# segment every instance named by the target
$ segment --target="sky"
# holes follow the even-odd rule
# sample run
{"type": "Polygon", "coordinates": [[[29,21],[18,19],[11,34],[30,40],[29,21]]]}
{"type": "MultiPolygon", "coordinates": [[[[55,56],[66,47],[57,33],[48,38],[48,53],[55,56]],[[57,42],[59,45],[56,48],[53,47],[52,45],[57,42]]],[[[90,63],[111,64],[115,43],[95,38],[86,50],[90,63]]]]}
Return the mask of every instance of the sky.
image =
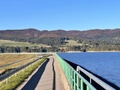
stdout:
{"type": "Polygon", "coordinates": [[[120,0],[0,0],[0,30],[13,29],[19,29],[34,28],[40,30],[54,30],[58,29],[69,30],[81,30],[100,29],[111,29],[120,28],[120,0]]]}

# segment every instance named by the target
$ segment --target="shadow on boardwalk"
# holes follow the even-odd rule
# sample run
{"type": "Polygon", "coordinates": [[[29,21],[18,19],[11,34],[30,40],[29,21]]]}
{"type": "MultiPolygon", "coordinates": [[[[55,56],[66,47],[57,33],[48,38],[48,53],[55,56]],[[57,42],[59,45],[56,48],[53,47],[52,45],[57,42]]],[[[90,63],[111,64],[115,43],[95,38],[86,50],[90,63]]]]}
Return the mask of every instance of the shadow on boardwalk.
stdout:
{"type": "Polygon", "coordinates": [[[48,58],[38,70],[27,83],[22,89],[23,90],[35,90],[36,87],[44,71],[46,66],[49,61],[49,60],[48,58]]]}

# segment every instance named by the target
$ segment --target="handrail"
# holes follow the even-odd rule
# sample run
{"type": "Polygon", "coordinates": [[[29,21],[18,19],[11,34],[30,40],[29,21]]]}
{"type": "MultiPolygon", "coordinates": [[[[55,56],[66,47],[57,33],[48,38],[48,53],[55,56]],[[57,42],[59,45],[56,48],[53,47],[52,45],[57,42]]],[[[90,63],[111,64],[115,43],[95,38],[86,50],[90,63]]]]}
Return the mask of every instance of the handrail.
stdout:
{"type": "MultiPolygon", "coordinates": [[[[77,70],[78,72],[81,71],[85,74],[90,78],[90,81],[91,81],[91,78],[93,80],[105,89],[108,90],[117,90],[115,89],[109,85],[98,78],[92,74],[85,70],[79,66],[77,66],[77,70]]],[[[90,83],[91,83],[91,82],[90,82],[90,83]]]]}
{"type": "Polygon", "coordinates": [[[71,89],[76,90],[97,90],[95,87],[90,84],[90,82],[89,82],[81,75],[72,67],[64,60],[56,54],[55,54],[60,65],[68,81],[70,86],[71,86],[71,89]]]}

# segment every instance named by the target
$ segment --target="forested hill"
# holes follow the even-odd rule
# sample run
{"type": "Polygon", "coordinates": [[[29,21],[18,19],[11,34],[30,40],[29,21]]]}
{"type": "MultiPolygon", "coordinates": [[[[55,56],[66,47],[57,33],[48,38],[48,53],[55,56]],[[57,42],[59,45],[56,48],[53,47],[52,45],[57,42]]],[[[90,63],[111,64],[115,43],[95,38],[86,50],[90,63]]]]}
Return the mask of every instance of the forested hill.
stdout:
{"type": "Polygon", "coordinates": [[[109,29],[101,30],[100,29],[88,30],[84,31],[74,30],[67,31],[63,30],[51,30],[53,31],[43,30],[42,31],[35,29],[24,29],[20,30],[0,30],[0,38],[3,39],[9,39],[13,37],[20,38],[24,37],[28,38],[26,37],[31,38],[36,37],[40,38],[45,37],[66,37],[73,38],[77,37],[86,38],[98,38],[109,37],[113,38],[120,37],[120,29],[111,29],[113,30],[109,29]]]}
{"type": "Polygon", "coordinates": [[[31,44],[37,45],[35,46],[22,46],[22,47],[18,45],[16,46],[11,46],[10,43],[6,44],[4,44],[0,43],[0,52],[4,53],[5,52],[41,52],[46,51],[51,52],[68,51],[104,51],[120,51],[120,29],[112,29],[114,30],[108,29],[102,30],[98,29],[82,31],[76,30],[68,30],[70,31],[62,30],[54,30],[50,31],[46,30],[26,29],[21,29],[23,30],[0,30],[0,40],[8,40],[20,42],[28,42],[31,44]],[[43,46],[39,46],[42,44],[43,44],[43,46]],[[47,46],[47,47],[45,46],[46,44],[47,46]]]}
{"type": "Polygon", "coordinates": [[[84,31],[74,30],[67,31],[63,30],[55,30],[51,31],[45,30],[27,29],[24,29],[20,30],[1,30],[0,33],[0,39],[11,40],[16,41],[20,41],[34,43],[38,43],[51,44],[55,44],[55,45],[59,44],[63,44],[64,42],[63,38],[64,39],[68,39],[81,40],[90,40],[88,41],[95,40],[93,41],[99,40],[106,41],[108,42],[112,40],[114,42],[120,40],[120,29],[116,29],[110,30],[112,29],[99,30],[101,29],[88,30],[84,31]]]}

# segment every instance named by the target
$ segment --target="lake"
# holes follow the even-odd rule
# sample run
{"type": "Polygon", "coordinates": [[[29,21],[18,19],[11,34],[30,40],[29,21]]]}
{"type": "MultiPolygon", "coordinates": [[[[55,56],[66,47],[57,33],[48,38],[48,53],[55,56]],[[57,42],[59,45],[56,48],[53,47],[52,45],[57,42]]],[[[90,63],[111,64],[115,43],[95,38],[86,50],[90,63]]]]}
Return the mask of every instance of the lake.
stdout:
{"type": "Polygon", "coordinates": [[[98,75],[99,76],[100,76],[109,81],[112,83],[113,83],[119,87],[120,87],[120,52],[81,52],[79,53],[57,53],[59,56],[69,61],[79,65],[92,72],[98,75]]]}

